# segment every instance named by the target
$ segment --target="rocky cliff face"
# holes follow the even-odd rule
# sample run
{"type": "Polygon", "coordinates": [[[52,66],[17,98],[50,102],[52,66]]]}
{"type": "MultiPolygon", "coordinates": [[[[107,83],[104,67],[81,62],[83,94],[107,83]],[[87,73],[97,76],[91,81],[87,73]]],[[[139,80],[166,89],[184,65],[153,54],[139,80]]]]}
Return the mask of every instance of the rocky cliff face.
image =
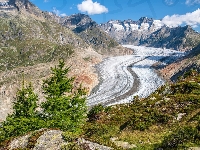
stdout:
{"type": "Polygon", "coordinates": [[[17,13],[17,12],[21,11],[19,12],[25,12],[36,15],[37,16],[39,16],[41,13],[41,11],[32,3],[28,0],[10,0],[4,1],[2,0],[0,3],[0,11],[13,12],[17,13]]]}
{"type": "Polygon", "coordinates": [[[189,26],[182,27],[170,28],[166,26],[159,20],[155,20],[144,17],[142,18],[141,18],[137,21],[128,20],[122,21],[117,20],[115,21],[110,21],[104,24],[100,24],[99,27],[106,32],[112,37],[122,44],[127,44],[142,45],[156,47],[169,48],[183,51],[190,50],[195,47],[200,43],[200,34],[196,32],[189,26]]]}

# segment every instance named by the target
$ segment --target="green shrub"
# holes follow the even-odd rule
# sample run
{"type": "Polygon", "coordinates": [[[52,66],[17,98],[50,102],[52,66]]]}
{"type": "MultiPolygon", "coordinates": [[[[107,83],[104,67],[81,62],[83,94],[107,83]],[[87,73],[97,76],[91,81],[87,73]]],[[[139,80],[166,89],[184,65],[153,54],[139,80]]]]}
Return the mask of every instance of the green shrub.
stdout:
{"type": "Polygon", "coordinates": [[[62,132],[62,136],[65,141],[70,142],[74,142],[78,137],[78,133],[74,132],[69,132],[67,131],[63,133],[62,132]]]}
{"type": "Polygon", "coordinates": [[[85,149],[81,148],[82,147],[77,144],[77,143],[71,142],[67,144],[62,146],[61,149],[62,150],[83,150],[85,149]]]}
{"type": "Polygon", "coordinates": [[[88,117],[90,121],[98,120],[100,116],[100,112],[101,114],[104,110],[104,108],[102,104],[97,104],[99,105],[96,105],[93,107],[92,108],[88,113],[88,117]]]}
{"type": "Polygon", "coordinates": [[[200,143],[200,139],[199,130],[198,132],[197,128],[192,127],[188,126],[190,127],[183,127],[178,129],[174,132],[168,136],[164,138],[164,139],[161,145],[159,146],[165,149],[175,149],[179,147],[184,147],[184,144],[189,143],[193,143],[200,144],[199,141],[200,143]]]}
{"type": "Polygon", "coordinates": [[[63,133],[62,134],[63,139],[67,142],[67,144],[62,146],[61,150],[82,150],[81,146],[78,145],[76,140],[78,139],[79,134],[75,132],[69,132],[67,131],[63,133]]]}

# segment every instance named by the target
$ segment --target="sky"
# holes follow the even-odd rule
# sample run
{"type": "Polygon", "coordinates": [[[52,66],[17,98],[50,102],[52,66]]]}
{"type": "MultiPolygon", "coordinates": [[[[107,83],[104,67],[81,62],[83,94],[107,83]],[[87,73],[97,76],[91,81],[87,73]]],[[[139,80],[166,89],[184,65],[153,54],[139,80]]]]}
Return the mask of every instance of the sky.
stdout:
{"type": "Polygon", "coordinates": [[[145,17],[162,20],[162,23],[168,26],[172,27],[188,25],[191,25],[195,30],[200,32],[200,0],[29,0],[33,3],[41,9],[41,10],[46,11],[53,12],[60,16],[68,16],[73,14],[80,13],[88,14],[92,19],[98,23],[104,23],[110,20],[124,20],[131,19],[137,21],[140,17],[145,17]]]}

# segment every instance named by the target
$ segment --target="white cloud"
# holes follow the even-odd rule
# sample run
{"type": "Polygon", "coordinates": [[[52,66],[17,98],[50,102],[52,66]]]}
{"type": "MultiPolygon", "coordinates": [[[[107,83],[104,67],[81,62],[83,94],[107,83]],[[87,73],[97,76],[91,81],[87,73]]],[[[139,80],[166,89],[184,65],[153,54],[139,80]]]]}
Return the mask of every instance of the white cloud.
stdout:
{"type": "Polygon", "coordinates": [[[200,0],[186,0],[185,4],[188,5],[200,4],[200,0]]]}
{"type": "Polygon", "coordinates": [[[62,16],[60,17],[68,16],[64,13],[60,13],[60,11],[55,8],[57,7],[53,7],[53,8],[52,12],[56,14],[58,16],[62,16]]]}
{"type": "Polygon", "coordinates": [[[60,14],[61,17],[64,17],[68,15],[65,13],[60,14]]]}
{"type": "Polygon", "coordinates": [[[84,0],[82,3],[77,5],[78,10],[82,12],[86,12],[90,15],[98,14],[107,13],[108,11],[108,9],[104,6],[97,2],[93,2],[92,0],[84,0]]]}
{"type": "Polygon", "coordinates": [[[49,2],[49,0],[44,0],[45,3],[49,2]]]}
{"type": "Polygon", "coordinates": [[[162,21],[164,24],[170,27],[175,27],[186,24],[187,25],[189,25],[193,27],[198,27],[196,26],[200,25],[200,9],[197,9],[196,11],[189,13],[184,14],[186,15],[180,15],[174,14],[176,15],[168,16],[168,15],[163,18],[162,21]]]}
{"type": "Polygon", "coordinates": [[[53,13],[55,13],[58,17],[60,15],[60,11],[55,8],[57,7],[53,7],[53,11],[52,9],[53,13]]]}

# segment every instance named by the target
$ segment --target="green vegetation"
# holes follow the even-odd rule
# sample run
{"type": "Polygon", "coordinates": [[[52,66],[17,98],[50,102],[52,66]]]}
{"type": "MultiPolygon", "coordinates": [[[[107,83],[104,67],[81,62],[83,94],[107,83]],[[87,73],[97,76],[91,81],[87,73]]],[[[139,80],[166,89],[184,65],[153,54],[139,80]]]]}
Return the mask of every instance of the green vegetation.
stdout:
{"type": "MultiPolygon", "coordinates": [[[[21,90],[18,90],[15,101],[13,106],[14,112],[13,114],[8,116],[4,122],[3,121],[2,126],[0,129],[0,142],[5,141],[0,146],[6,146],[7,142],[5,140],[21,135],[28,133],[28,132],[37,130],[43,128],[56,128],[65,131],[75,132],[80,134],[82,126],[83,126],[86,120],[86,108],[85,99],[86,91],[80,87],[76,88],[73,85],[74,78],[67,78],[66,76],[70,68],[64,68],[64,62],[62,59],[57,67],[51,68],[52,76],[44,81],[43,86],[44,93],[46,94],[46,102],[43,102],[42,105],[43,111],[41,112],[36,111],[37,105],[38,97],[33,91],[31,84],[27,86],[24,85],[24,82],[21,90]]],[[[30,143],[34,143],[32,139],[30,143]]]]}
{"type": "Polygon", "coordinates": [[[200,145],[200,88],[200,75],[197,71],[193,70],[184,74],[177,83],[163,86],[156,91],[147,98],[143,99],[136,97],[134,101],[128,104],[126,104],[104,107],[101,105],[93,106],[86,116],[85,91],[80,87],[74,87],[73,83],[74,78],[65,77],[69,70],[69,68],[64,68],[64,62],[60,61],[59,65],[51,69],[53,75],[43,82],[43,88],[47,101],[42,104],[43,112],[39,113],[35,110],[38,99],[37,95],[34,94],[31,84],[18,91],[14,107],[15,113],[9,116],[3,124],[0,133],[1,141],[5,141],[0,145],[3,146],[8,145],[10,138],[43,128],[45,129],[33,132],[29,138],[28,145],[29,149],[33,147],[37,139],[45,130],[52,129],[59,129],[65,131],[62,135],[64,140],[65,140],[69,143],[61,148],[64,150],[71,149],[78,150],[84,148],[77,144],[77,139],[79,136],[94,142],[112,147],[117,150],[123,149],[123,144],[120,146],[115,143],[111,138],[115,138],[119,142],[127,142],[136,145],[137,147],[131,149],[186,149],[190,147],[199,147],[200,145]],[[87,123],[86,121],[86,117],[88,117],[87,123]]]}
{"type": "Polygon", "coordinates": [[[91,140],[105,145],[112,146],[113,144],[110,140],[110,138],[114,137],[121,141],[128,142],[131,144],[135,144],[138,147],[135,149],[155,149],[159,148],[170,149],[183,149],[189,147],[196,146],[200,146],[200,120],[199,116],[200,112],[200,74],[193,70],[185,74],[177,83],[163,86],[156,91],[147,98],[143,99],[136,98],[132,103],[128,104],[118,105],[110,107],[104,107],[100,105],[95,106],[90,110],[88,115],[89,119],[85,127],[84,134],[85,138],[89,138],[91,140]]]}
{"type": "Polygon", "coordinates": [[[47,101],[42,104],[42,108],[44,109],[44,115],[45,113],[44,119],[45,119],[47,123],[49,128],[59,128],[63,130],[68,130],[77,132],[84,123],[86,120],[86,106],[85,99],[86,91],[80,87],[76,88],[75,90],[73,84],[74,78],[67,78],[66,76],[67,72],[68,74],[69,68],[63,68],[64,66],[64,62],[60,61],[58,68],[57,67],[53,68],[51,68],[52,72],[53,75],[48,79],[44,81],[43,88],[44,92],[47,96],[46,97],[47,101]]]}
{"type": "Polygon", "coordinates": [[[0,141],[7,139],[13,136],[16,136],[24,134],[30,131],[38,130],[39,128],[43,128],[45,123],[44,121],[38,118],[37,113],[35,110],[37,106],[36,105],[37,100],[38,102],[38,98],[37,96],[33,91],[33,89],[31,85],[29,85],[26,87],[23,85],[21,90],[18,90],[14,104],[13,109],[14,109],[14,113],[6,118],[6,121],[3,122],[2,127],[0,133],[0,141]]]}
{"type": "Polygon", "coordinates": [[[80,44],[83,48],[86,44],[77,36],[73,32],[66,28],[56,23],[47,21],[42,21],[34,19],[29,17],[17,15],[18,16],[9,16],[6,18],[0,15],[0,42],[1,40],[0,47],[0,71],[10,70],[14,68],[27,66],[31,66],[40,63],[44,63],[53,61],[61,58],[65,59],[72,55],[74,51],[74,47],[79,47],[80,44]]]}
{"type": "Polygon", "coordinates": [[[199,131],[198,129],[191,126],[188,126],[184,127],[177,128],[177,130],[172,133],[168,136],[166,136],[160,146],[161,147],[164,149],[172,149],[183,148],[183,149],[187,147],[183,144],[187,143],[191,144],[193,143],[200,144],[200,136],[199,131]]]}

